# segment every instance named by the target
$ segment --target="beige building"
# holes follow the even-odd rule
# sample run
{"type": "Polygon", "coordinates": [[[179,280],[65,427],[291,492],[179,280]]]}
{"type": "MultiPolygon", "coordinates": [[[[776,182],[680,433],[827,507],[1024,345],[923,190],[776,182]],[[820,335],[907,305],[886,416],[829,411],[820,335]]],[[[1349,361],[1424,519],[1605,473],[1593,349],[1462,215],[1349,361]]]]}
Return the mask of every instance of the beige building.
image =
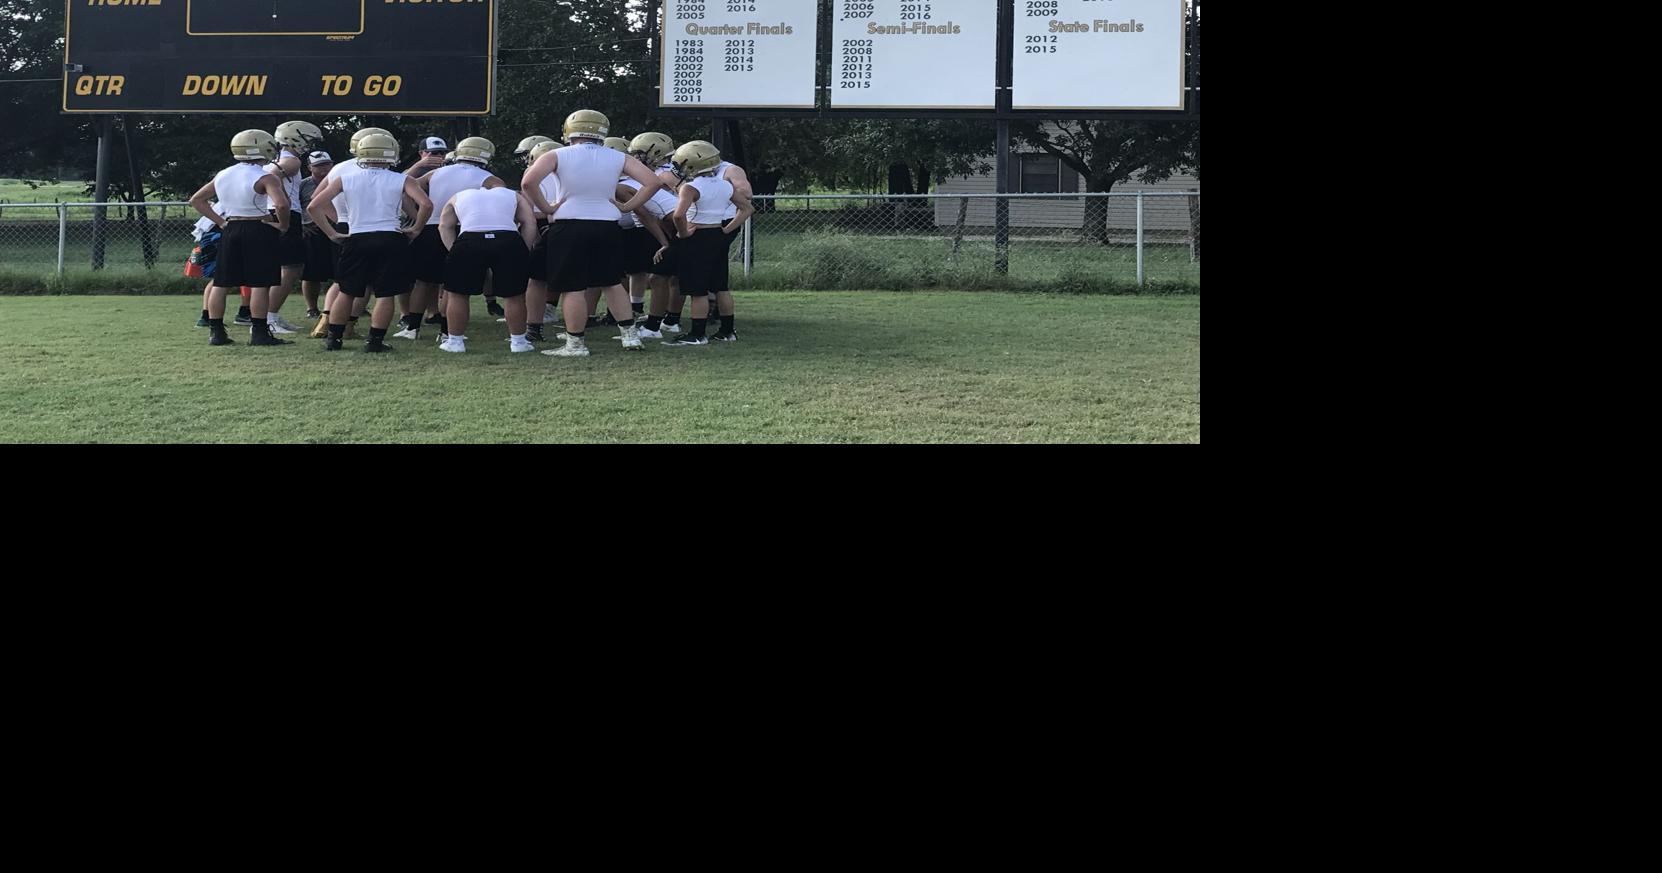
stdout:
{"type": "MultiPolygon", "coordinates": [[[[1053,156],[1041,153],[1020,153],[1011,155],[1009,193],[1033,193],[1084,192],[1086,186],[1080,175],[1053,156]]],[[[1082,228],[1085,220],[1085,198],[1060,198],[1056,199],[1018,199],[1011,202],[1010,221],[1013,228],[1057,229],[1082,228]]],[[[1145,197],[1145,229],[1163,236],[1188,232],[1190,224],[1189,197],[1145,197]]],[[[991,227],[994,222],[994,199],[945,200],[934,200],[936,226],[956,226],[961,212],[966,227],[991,227]]],[[[953,177],[939,183],[933,193],[946,197],[952,194],[994,194],[997,187],[993,171],[981,175],[953,177]]],[[[1134,194],[1138,192],[1191,193],[1198,195],[1200,182],[1185,174],[1157,183],[1126,182],[1114,187],[1112,194],[1134,194]]],[[[1135,231],[1136,207],[1134,197],[1112,197],[1106,221],[1111,231],[1135,231]]]]}

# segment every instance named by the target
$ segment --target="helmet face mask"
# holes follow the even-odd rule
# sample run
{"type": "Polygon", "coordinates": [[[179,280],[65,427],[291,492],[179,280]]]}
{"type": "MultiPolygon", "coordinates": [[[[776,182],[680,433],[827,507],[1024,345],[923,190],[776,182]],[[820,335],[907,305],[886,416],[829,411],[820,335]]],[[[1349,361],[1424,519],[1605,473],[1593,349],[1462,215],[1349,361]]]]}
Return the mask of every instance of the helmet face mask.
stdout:
{"type": "Polygon", "coordinates": [[[712,144],[705,141],[693,141],[682,145],[675,152],[671,162],[674,174],[683,180],[695,178],[713,172],[721,163],[721,152],[712,144]]]}
{"type": "Polygon", "coordinates": [[[302,155],[313,150],[324,142],[321,129],[311,123],[299,120],[286,122],[278,126],[273,135],[279,144],[298,155],[302,155]]]}
{"type": "Polygon", "coordinates": [[[532,135],[524,138],[520,141],[514,152],[514,156],[524,166],[528,166],[533,159],[531,153],[540,144],[554,142],[551,138],[540,135],[532,135]]]}
{"type": "Polygon", "coordinates": [[[250,129],[240,132],[234,136],[230,144],[233,158],[241,162],[250,162],[254,161],[273,162],[277,160],[279,152],[277,140],[270,134],[261,130],[250,129]]]}
{"type": "Polygon", "coordinates": [[[651,169],[655,170],[675,153],[675,145],[672,139],[666,135],[654,132],[639,134],[630,142],[629,149],[630,154],[643,162],[651,169]]]}

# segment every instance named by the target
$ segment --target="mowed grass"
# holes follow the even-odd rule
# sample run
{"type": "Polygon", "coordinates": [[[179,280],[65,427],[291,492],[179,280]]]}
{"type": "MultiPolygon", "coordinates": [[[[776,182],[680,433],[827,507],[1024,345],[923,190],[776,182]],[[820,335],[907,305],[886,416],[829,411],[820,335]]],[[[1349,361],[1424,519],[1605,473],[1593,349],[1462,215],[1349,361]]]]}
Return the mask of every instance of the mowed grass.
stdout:
{"type": "MultiPolygon", "coordinates": [[[[416,343],[394,340],[395,354],[360,354],[361,340],[333,354],[302,335],[294,347],[250,348],[246,328],[232,330],[238,345],[214,349],[195,324],[200,300],[192,297],[0,297],[0,442],[326,442],[399,443],[588,441],[642,443],[793,442],[1200,442],[1200,296],[1103,296],[944,292],[749,292],[738,295],[738,343],[671,349],[649,340],[645,352],[624,353],[607,327],[590,332],[591,358],[563,359],[508,353],[505,326],[487,317],[477,299],[466,356],[442,354],[428,335],[416,343]]],[[[302,323],[303,302],[297,297],[284,309],[291,321],[302,323]]]]}
{"type": "MultiPolygon", "coordinates": [[[[0,179],[0,201],[7,203],[39,203],[74,202],[92,199],[85,193],[86,183],[73,181],[51,182],[38,180],[0,179]]],[[[6,217],[0,212],[0,221],[6,217]]]]}

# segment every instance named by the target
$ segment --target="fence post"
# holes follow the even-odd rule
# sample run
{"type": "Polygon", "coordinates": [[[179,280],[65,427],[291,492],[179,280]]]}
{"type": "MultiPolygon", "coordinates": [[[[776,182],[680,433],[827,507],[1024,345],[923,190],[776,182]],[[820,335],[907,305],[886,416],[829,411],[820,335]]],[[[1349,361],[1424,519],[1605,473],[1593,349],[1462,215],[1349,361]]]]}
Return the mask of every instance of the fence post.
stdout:
{"type": "Polygon", "coordinates": [[[58,244],[56,274],[61,281],[64,272],[67,220],[67,208],[63,203],[58,203],[56,208],[58,213],[58,244]]]}
{"type": "MultiPolygon", "coordinates": [[[[1009,223],[1010,217],[1010,200],[1006,197],[1001,196],[995,199],[994,219],[995,271],[1000,275],[1006,275],[1009,269],[1010,245],[1009,223]]],[[[995,141],[998,152],[995,162],[995,170],[997,177],[995,191],[1001,195],[1009,193],[1009,122],[998,120],[995,141]]]]}
{"type": "Polygon", "coordinates": [[[1200,202],[1199,189],[1190,189],[1191,193],[1188,199],[1190,218],[1190,235],[1191,257],[1192,262],[1198,262],[1200,258],[1200,202]]]}
{"type": "Polygon", "coordinates": [[[951,257],[953,261],[957,260],[960,252],[967,215],[967,210],[969,203],[969,197],[960,198],[960,206],[955,224],[951,257]]]}
{"type": "Polygon", "coordinates": [[[94,198],[97,204],[93,229],[92,269],[97,270],[104,268],[108,228],[107,224],[108,176],[112,145],[111,120],[106,116],[97,116],[96,127],[99,135],[96,153],[95,192],[94,198]]]}
{"type": "Polygon", "coordinates": [[[743,225],[743,274],[747,279],[752,275],[753,255],[753,231],[754,215],[743,225]]]}
{"type": "Polygon", "coordinates": [[[63,279],[63,252],[70,227],[70,208],[58,202],[58,279],[63,279]]]}
{"type": "Polygon", "coordinates": [[[1138,191],[1136,197],[1136,246],[1137,282],[1139,286],[1143,286],[1146,280],[1144,242],[1145,231],[1144,218],[1144,192],[1138,191]]]}

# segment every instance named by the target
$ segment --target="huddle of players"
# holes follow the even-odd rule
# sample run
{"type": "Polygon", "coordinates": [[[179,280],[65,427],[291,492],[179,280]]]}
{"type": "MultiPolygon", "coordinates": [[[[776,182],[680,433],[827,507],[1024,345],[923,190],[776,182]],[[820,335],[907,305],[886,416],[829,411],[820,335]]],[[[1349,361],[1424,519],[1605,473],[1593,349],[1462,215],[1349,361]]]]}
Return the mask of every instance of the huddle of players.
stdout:
{"type": "Polygon", "coordinates": [[[582,109],[565,119],[565,145],[542,136],[526,137],[514,154],[526,165],[518,193],[488,171],[495,145],[477,136],[459,142],[448,164],[418,176],[436,157],[397,174],[398,143],[378,127],[361,130],[351,140],[352,159],[335,165],[321,150],[322,132],[306,122],[287,122],[274,133],[243,131],[231,140],[234,165],[220,172],[191,199],[194,206],[222,235],[214,278],[204,295],[202,322],[210,329],[210,345],[232,344],[223,323],[228,288],[246,288],[251,346],[286,345],[281,335],[295,331],[278,313],[296,280],[301,280],[325,350],[340,350],[371,296],[376,300],[364,352],[386,352],[395,298],[404,304],[401,338],[418,339],[423,319],[439,326],[441,351],[464,353],[470,298],[485,293],[504,300],[512,353],[534,352],[547,320],[564,321],[563,347],[542,352],[555,357],[587,357],[587,331],[600,322],[591,315],[602,298],[625,349],[641,349],[643,337],[678,346],[705,346],[712,297],[720,320],[714,340],[737,341],[727,272],[732,242],[751,213],[749,180],[708,142],[675,143],[663,134],[646,133],[629,140],[609,136],[609,121],[601,113],[582,109]],[[683,298],[692,298],[691,326],[680,326],[683,298]],[[318,311],[314,295],[327,279],[335,279],[318,311]]]}

